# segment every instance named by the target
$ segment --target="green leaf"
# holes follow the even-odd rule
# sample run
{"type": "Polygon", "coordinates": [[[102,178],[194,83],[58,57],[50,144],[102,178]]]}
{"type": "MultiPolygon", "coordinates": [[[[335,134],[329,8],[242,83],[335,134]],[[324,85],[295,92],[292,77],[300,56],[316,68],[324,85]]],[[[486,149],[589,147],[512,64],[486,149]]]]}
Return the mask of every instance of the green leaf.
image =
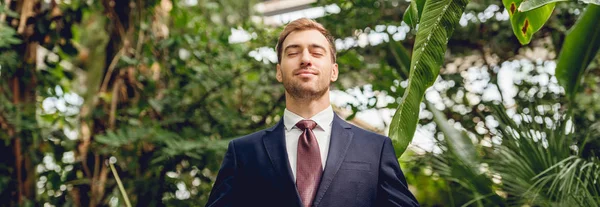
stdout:
{"type": "Polygon", "coordinates": [[[555,3],[550,3],[535,9],[528,11],[523,12],[518,9],[523,1],[521,0],[503,0],[503,3],[509,14],[510,19],[513,30],[513,32],[521,44],[524,45],[529,44],[534,33],[538,31],[545,23],[548,20],[554,9],[555,3]]]}
{"type": "Polygon", "coordinates": [[[10,74],[11,74],[15,72],[17,67],[19,64],[19,56],[16,51],[12,50],[8,50],[10,51],[0,52],[0,68],[0,75],[5,74],[3,75],[10,74]]]}
{"type": "Polygon", "coordinates": [[[7,26],[3,23],[1,24],[0,25],[0,48],[8,48],[12,45],[16,45],[21,43],[23,41],[20,39],[16,38],[16,32],[14,28],[7,26]]]}
{"type": "MultiPolygon", "coordinates": [[[[550,3],[562,2],[569,1],[574,1],[572,0],[528,0],[528,1],[521,2],[523,3],[519,6],[518,10],[522,12],[528,11],[541,7],[550,3]]],[[[600,5],[600,0],[579,0],[582,2],[587,4],[591,4],[600,5]]]]}
{"type": "Polygon", "coordinates": [[[394,115],[390,127],[389,135],[393,142],[396,153],[400,156],[403,154],[414,135],[419,115],[420,105],[426,89],[432,85],[437,77],[441,66],[443,62],[448,40],[452,34],[469,0],[441,0],[439,1],[427,1],[425,5],[413,49],[408,87],[404,94],[402,101],[394,115]]]}
{"type": "Polygon", "coordinates": [[[424,5],[425,5],[426,0],[413,0],[407,8],[404,14],[403,19],[404,22],[412,28],[410,29],[415,29],[421,17],[424,5]]]}
{"type": "Polygon", "coordinates": [[[1,7],[0,5],[0,14],[5,14],[10,17],[15,18],[19,18],[19,14],[16,12],[6,8],[3,4],[1,7]]]}
{"type": "Polygon", "coordinates": [[[568,1],[570,0],[529,0],[521,3],[522,4],[518,7],[518,11],[523,12],[529,11],[537,8],[541,7],[550,3],[554,3],[559,2],[568,1]]]}
{"type": "Polygon", "coordinates": [[[576,23],[567,34],[560,53],[558,59],[556,71],[556,76],[560,85],[564,87],[566,95],[572,100],[576,93],[581,79],[591,61],[595,58],[600,48],[600,26],[600,6],[592,4],[590,4],[576,23]]]}
{"type": "Polygon", "coordinates": [[[597,199],[600,194],[600,188],[598,188],[596,183],[600,180],[598,176],[598,172],[600,169],[600,162],[595,157],[590,160],[586,160],[576,156],[570,156],[553,165],[537,175],[531,181],[535,181],[531,189],[538,190],[546,190],[548,194],[555,196],[561,206],[573,206],[574,203],[578,203],[578,206],[596,206],[600,205],[600,200],[597,199]]]}
{"type": "MultiPolygon", "coordinates": [[[[489,160],[490,167],[502,177],[505,192],[512,195],[519,195],[523,198],[530,198],[537,197],[532,203],[527,203],[533,206],[549,206],[546,201],[552,197],[548,193],[549,190],[547,185],[542,185],[542,188],[534,188],[534,177],[554,165],[559,161],[568,157],[574,152],[566,146],[570,146],[572,135],[565,134],[565,125],[569,118],[559,111],[557,114],[559,118],[553,121],[551,128],[548,123],[540,124],[525,117],[533,117],[544,116],[539,110],[530,110],[525,114],[523,109],[534,109],[541,105],[541,102],[535,101],[528,104],[524,104],[517,108],[515,115],[508,115],[507,110],[502,104],[489,106],[493,116],[498,123],[498,135],[503,138],[501,145],[497,147],[497,158],[489,160]],[[519,123],[515,123],[515,117],[520,117],[524,119],[519,123]],[[546,141],[541,141],[540,134],[545,137],[546,141]]],[[[572,206],[574,205],[562,205],[555,206],[572,206]]]]}

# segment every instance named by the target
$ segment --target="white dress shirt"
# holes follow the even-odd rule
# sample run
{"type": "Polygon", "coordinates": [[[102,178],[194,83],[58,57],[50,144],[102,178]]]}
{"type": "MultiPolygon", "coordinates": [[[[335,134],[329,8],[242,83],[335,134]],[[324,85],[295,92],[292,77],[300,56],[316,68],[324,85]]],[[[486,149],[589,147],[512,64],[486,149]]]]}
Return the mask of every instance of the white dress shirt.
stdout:
{"type": "MultiPolygon", "coordinates": [[[[283,117],[285,128],[285,137],[287,153],[290,166],[292,171],[294,182],[296,181],[297,155],[299,137],[304,132],[294,125],[300,121],[305,119],[304,118],[286,109],[285,108],[283,117]]],[[[331,126],[334,116],[333,108],[330,106],[309,119],[317,122],[317,126],[313,129],[313,133],[315,134],[320,151],[322,165],[323,169],[325,166],[329,149],[331,132],[331,126]]]]}

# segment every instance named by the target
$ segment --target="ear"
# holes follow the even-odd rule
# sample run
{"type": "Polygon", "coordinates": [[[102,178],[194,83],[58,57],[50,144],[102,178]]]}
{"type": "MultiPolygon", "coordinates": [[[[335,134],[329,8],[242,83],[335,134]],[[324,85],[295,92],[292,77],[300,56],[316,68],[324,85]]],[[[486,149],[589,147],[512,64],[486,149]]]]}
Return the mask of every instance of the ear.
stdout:
{"type": "Polygon", "coordinates": [[[334,63],[332,67],[331,74],[330,82],[331,80],[331,82],[335,82],[338,78],[339,71],[338,70],[338,64],[336,63],[334,63]]]}
{"type": "Polygon", "coordinates": [[[278,82],[282,82],[282,73],[280,64],[277,64],[276,70],[277,70],[276,74],[276,78],[278,82]]]}

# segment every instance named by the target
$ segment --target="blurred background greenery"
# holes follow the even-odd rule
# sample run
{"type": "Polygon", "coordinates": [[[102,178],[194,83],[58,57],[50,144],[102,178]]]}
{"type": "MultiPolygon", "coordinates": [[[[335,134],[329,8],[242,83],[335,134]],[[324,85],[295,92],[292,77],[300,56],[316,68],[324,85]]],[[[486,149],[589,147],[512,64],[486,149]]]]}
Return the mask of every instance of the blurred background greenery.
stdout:
{"type": "MultiPolygon", "coordinates": [[[[275,79],[275,47],[277,36],[285,23],[300,17],[315,18],[335,35],[341,79],[334,84],[332,102],[337,113],[359,126],[384,135],[406,88],[410,63],[410,55],[415,39],[416,29],[402,20],[409,3],[403,0],[361,0],[349,1],[327,0],[284,1],[232,0],[5,0],[0,3],[0,190],[0,206],[126,206],[115,178],[119,176],[128,198],[134,206],[204,206],[229,140],[271,126],[279,120],[285,106],[283,88],[275,79]],[[112,172],[109,164],[114,164],[116,174],[112,172]]],[[[513,33],[508,13],[501,1],[471,0],[449,41],[440,76],[426,94],[413,143],[399,159],[412,191],[423,206],[597,206],[600,202],[600,163],[600,59],[594,55],[571,102],[555,76],[556,60],[568,32],[587,6],[576,1],[557,4],[551,17],[528,45],[522,46],[513,33]]]]}

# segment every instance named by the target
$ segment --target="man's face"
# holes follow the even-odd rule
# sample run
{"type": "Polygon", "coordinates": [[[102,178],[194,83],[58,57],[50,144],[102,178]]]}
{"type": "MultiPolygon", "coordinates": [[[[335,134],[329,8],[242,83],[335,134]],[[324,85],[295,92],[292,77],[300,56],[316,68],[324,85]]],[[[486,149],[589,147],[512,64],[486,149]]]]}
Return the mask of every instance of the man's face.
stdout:
{"type": "Polygon", "coordinates": [[[326,37],[317,30],[306,30],[302,31],[295,31],[289,34],[282,44],[282,51],[281,60],[277,67],[277,80],[283,83],[286,91],[292,96],[298,99],[307,99],[312,100],[322,97],[329,89],[330,83],[336,81],[338,76],[338,65],[332,61],[332,54],[326,37]]]}

